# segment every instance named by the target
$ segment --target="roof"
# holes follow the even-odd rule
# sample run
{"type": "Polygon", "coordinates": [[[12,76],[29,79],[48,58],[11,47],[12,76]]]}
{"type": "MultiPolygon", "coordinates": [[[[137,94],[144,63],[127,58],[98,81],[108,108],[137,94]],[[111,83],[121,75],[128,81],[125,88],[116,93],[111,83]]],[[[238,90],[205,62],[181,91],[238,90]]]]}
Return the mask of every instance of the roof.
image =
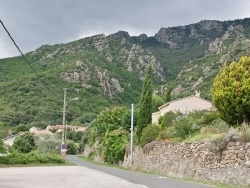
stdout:
{"type": "Polygon", "coordinates": [[[203,98],[199,97],[195,95],[190,95],[192,96],[189,96],[177,99],[164,104],[162,106],[158,107],[159,110],[171,104],[172,103],[177,102],[175,101],[179,101],[189,98],[193,98],[193,97],[197,98],[201,100],[203,100],[212,104],[212,102],[203,98]]]}

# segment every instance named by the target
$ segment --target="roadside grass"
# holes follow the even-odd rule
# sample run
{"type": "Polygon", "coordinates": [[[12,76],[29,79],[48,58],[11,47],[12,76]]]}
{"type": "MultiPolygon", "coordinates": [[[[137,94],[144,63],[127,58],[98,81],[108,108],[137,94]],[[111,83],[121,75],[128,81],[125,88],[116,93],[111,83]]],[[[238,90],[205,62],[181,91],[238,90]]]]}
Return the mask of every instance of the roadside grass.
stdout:
{"type": "Polygon", "coordinates": [[[38,167],[42,166],[40,167],[53,166],[76,166],[75,164],[67,161],[64,164],[52,163],[43,164],[39,163],[22,164],[0,164],[0,168],[4,168],[19,167],[38,167]]]}

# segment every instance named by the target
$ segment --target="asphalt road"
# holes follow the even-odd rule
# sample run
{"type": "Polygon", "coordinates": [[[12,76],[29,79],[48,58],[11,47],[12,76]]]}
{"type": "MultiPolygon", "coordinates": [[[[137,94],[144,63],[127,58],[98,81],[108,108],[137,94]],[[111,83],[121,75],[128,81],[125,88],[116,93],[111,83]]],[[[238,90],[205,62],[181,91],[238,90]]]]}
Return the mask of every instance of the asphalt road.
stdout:
{"type": "Polygon", "coordinates": [[[106,173],[126,180],[134,184],[144,185],[150,188],[211,188],[212,186],[190,182],[183,181],[172,178],[162,177],[155,175],[148,174],[131,171],[117,168],[104,166],[105,165],[98,165],[84,161],[80,159],[76,156],[67,156],[67,159],[71,162],[75,163],[79,166],[88,167],[86,168],[92,169],[106,173]]]}
{"type": "Polygon", "coordinates": [[[147,188],[146,186],[140,185],[135,184],[115,176],[110,175],[99,171],[94,170],[81,166],[55,166],[51,167],[18,167],[4,168],[0,168],[0,188],[147,188]]]}

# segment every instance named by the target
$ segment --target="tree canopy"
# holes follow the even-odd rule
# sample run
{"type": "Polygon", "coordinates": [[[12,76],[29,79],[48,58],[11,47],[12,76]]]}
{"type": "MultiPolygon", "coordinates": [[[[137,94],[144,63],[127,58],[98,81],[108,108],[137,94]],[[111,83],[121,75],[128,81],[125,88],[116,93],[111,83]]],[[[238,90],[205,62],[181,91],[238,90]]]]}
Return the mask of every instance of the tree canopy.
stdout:
{"type": "Polygon", "coordinates": [[[250,118],[250,57],[245,56],[240,58],[239,62],[233,62],[229,65],[225,65],[217,77],[215,79],[211,91],[213,102],[215,106],[218,110],[223,120],[231,124],[239,124],[245,121],[249,122],[250,118]]]}
{"type": "Polygon", "coordinates": [[[138,119],[137,124],[137,134],[139,141],[142,133],[142,131],[147,125],[151,124],[152,118],[152,107],[153,109],[152,102],[153,89],[152,84],[152,65],[150,65],[147,70],[146,76],[142,87],[142,92],[139,107],[138,119]]]}

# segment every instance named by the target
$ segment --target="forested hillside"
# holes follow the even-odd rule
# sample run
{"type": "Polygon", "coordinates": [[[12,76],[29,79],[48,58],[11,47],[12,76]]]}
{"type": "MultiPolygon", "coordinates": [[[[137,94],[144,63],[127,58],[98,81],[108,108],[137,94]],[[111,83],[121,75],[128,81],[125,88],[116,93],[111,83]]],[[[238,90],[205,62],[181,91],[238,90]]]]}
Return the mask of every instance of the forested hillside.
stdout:
{"type": "Polygon", "coordinates": [[[106,107],[123,104],[128,105],[132,103],[137,103],[141,92],[141,87],[148,65],[153,64],[153,75],[154,89],[162,98],[170,89],[172,98],[193,94],[195,90],[200,90],[203,97],[210,99],[210,89],[214,78],[224,63],[238,60],[240,56],[250,54],[250,18],[241,20],[227,21],[222,22],[205,20],[191,25],[168,28],[161,28],[155,36],[149,37],[144,34],[137,36],[131,36],[123,30],[108,36],[102,34],[82,39],[65,44],[45,45],[25,55],[34,71],[30,67],[21,56],[4,59],[0,59],[0,122],[13,126],[20,124],[34,125],[43,127],[49,124],[62,124],[63,88],[67,88],[67,100],[77,97],[80,100],[72,101],[67,105],[67,123],[83,124],[90,121],[101,111],[106,107]]]}

